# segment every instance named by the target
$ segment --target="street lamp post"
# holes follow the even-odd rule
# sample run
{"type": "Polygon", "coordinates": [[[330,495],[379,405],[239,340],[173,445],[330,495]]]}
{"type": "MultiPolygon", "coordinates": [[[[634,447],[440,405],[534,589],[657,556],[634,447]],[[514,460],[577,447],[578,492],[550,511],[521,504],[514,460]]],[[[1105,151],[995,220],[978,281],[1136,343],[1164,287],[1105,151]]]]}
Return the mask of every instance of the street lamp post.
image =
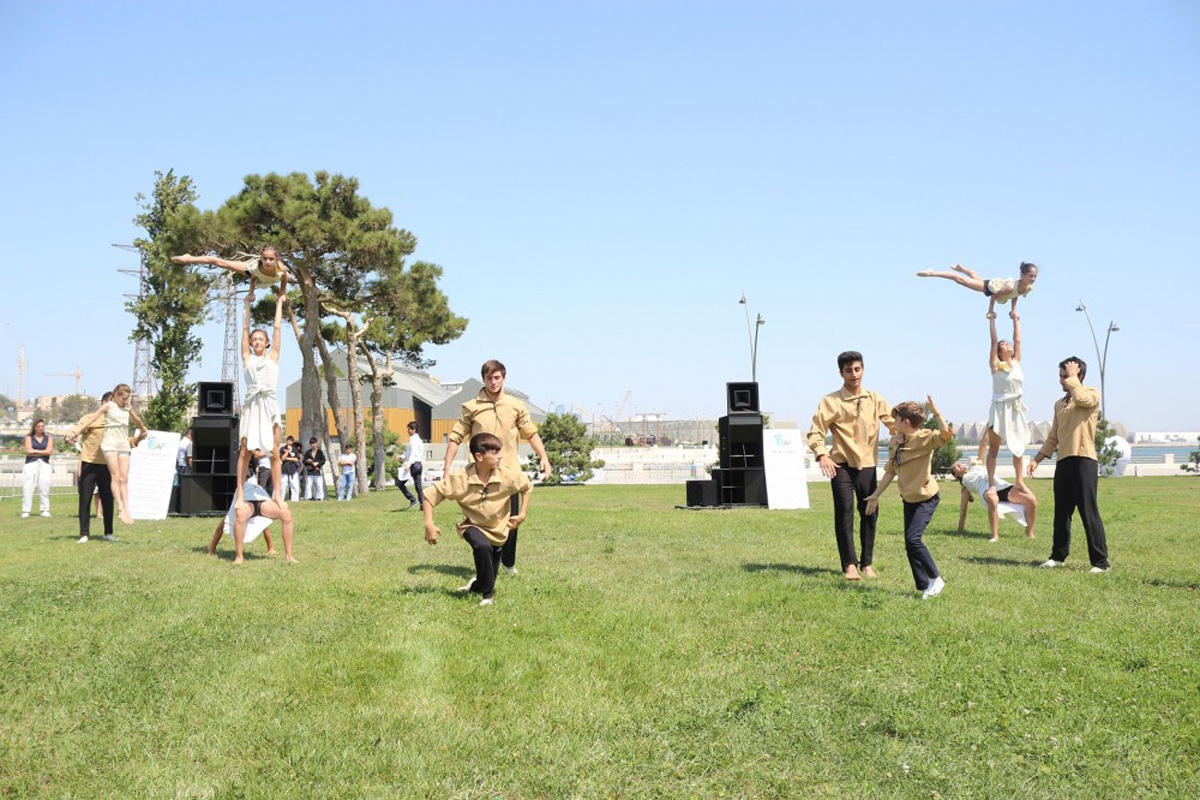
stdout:
{"type": "Polygon", "coordinates": [[[752,381],[756,383],[756,362],[758,335],[758,329],[765,324],[765,319],[761,313],[757,314],[752,328],[747,297],[743,293],[738,302],[744,306],[745,310],[751,358],[752,370],[752,381]]]}
{"type": "Polygon", "coordinates": [[[1099,365],[1101,389],[1101,416],[1107,420],[1106,408],[1105,373],[1107,354],[1111,333],[1121,330],[1114,321],[1110,321],[1106,329],[1105,344],[1102,352],[1086,305],[1080,300],[1075,310],[1079,312],[1083,312],[1093,339],[1099,365]]]}

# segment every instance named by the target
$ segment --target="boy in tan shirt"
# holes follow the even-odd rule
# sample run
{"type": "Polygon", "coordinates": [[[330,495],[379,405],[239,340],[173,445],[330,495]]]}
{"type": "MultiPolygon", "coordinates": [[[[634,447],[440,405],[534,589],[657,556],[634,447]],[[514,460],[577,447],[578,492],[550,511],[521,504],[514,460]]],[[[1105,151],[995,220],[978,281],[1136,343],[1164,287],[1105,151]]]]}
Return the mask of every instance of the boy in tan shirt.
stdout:
{"type": "Polygon", "coordinates": [[[492,433],[477,433],[469,439],[469,451],[475,461],[461,471],[448,474],[425,491],[422,503],[426,542],[436,546],[440,530],[433,522],[433,508],[446,499],[456,500],[465,516],[455,528],[472,548],[477,577],[460,590],[482,594],[480,605],[492,605],[496,573],[501,559],[501,551],[510,534],[524,521],[529,506],[532,483],[524,473],[501,465],[502,441],[492,433]],[[511,514],[511,500],[519,495],[522,500],[517,514],[511,514]]]}
{"type": "Polygon", "coordinates": [[[913,400],[901,403],[891,410],[895,421],[895,431],[889,446],[888,462],[878,488],[867,499],[867,513],[875,513],[879,498],[894,478],[898,479],[904,510],[906,551],[917,589],[922,592],[922,600],[938,596],[945,584],[922,538],[940,500],[938,485],[932,474],[931,465],[933,453],[952,438],[952,430],[935,407],[931,397],[927,397],[925,408],[913,400]],[[927,409],[939,425],[939,430],[923,429],[927,409]]]}

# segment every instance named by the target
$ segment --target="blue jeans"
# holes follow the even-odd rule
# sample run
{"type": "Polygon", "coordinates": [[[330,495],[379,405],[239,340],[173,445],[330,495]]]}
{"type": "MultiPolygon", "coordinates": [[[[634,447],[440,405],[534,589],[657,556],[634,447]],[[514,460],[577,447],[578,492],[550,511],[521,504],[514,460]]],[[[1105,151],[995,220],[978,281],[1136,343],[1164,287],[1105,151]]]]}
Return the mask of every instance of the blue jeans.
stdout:
{"type": "Polygon", "coordinates": [[[338,493],[337,498],[339,501],[344,499],[347,500],[351,499],[353,486],[356,476],[355,470],[347,472],[343,472],[338,483],[338,493]]]}

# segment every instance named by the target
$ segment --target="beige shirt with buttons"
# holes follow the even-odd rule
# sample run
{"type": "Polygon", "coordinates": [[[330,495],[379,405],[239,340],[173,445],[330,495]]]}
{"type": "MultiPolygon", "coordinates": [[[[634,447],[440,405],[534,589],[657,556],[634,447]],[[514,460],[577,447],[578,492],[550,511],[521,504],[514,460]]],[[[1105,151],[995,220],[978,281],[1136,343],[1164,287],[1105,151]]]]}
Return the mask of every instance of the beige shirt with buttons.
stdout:
{"type": "Polygon", "coordinates": [[[497,436],[502,443],[501,456],[505,465],[516,469],[520,437],[528,439],[538,432],[538,428],[531,418],[525,404],[519,399],[503,391],[497,401],[492,401],[482,389],[476,398],[463,404],[460,418],[455,424],[448,437],[449,441],[458,444],[468,441],[473,435],[484,432],[497,436]]]}
{"type": "Polygon", "coordinates": [[[457,501],[465,516],[456,526],[457,532],[462,536],[468,527],[475,527],[481,530],[489,541],[498,546],[506,542],[509,534],[510,498],[515,494],[526,494],[532,490],[532,483],[525,473],[503,466],[492,471],[485,486],[476,472],[476,463],[471,463],[462,471],[453,472],[425,489],[424,497],[435,507],[445,499],[457,501]]]}
{"type": "Polygon", "coordinates": [[[1035,457],[1038,462],[1052,456],[1057,448],[1059,460],[1075,456],[1096,460],[1095,434],[1100,410],[1100,393],[1096,388],[1084,386],[1077,377],[1070,377],[1064,382],[1068,395],[1055,402],[1053,421],[1045,442],[1035,457]]]}
{"type": "Polygon", "coordinates": [[[905,439],[902,434],[894,434],[889,445],[888,460],[882,480],[884,486],[895,475],[902,500],[911,503],[917,503],[929,499],[938,494],[938,484],[931,471],[932,456],[937,449],[952,439],[952,433],[945,430],[919,429],[905,439]]]}
{"type": "Polygon", "coordinates": [[[807,438],[810,449],[817,458],[827,454],[836,464],[858,468],[876,466],[880,421],[891,431],[894,425],[890,407],[885,399],[875,392],[864,390],[853,392],[844,387],[823,397],[814,416],[807,438]],[[832,449],[826,448],[826,432],[832,432],[832,449]]]}

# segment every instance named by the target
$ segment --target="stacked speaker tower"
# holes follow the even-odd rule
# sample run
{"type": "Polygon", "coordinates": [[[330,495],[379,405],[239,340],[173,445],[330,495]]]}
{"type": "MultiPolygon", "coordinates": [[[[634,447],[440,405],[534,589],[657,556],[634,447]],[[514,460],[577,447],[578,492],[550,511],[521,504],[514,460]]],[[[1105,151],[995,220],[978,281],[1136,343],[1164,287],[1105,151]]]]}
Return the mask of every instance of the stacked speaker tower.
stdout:
{"type": "Polygon", "coordinates": [[[198,415],[192,419],[193,441],[193,456],[191,473],[180,477],[177,514],[187,516],[208,516],[225,514],[233,500],[237,488],[238,417],[233,414],[233,384],[228,382],[200,382],[199,387],[198,415]]]}
{"type": "Polygon", "coordinates": [[[687,480],[687,506],[767,506],[767,495],[763,451],[763,422],[759,404],[758,384],[753,382],[727,383],[727,415],[720,418],[718,424],[719,467],[713,469],[711,480],[687,480]]]}

